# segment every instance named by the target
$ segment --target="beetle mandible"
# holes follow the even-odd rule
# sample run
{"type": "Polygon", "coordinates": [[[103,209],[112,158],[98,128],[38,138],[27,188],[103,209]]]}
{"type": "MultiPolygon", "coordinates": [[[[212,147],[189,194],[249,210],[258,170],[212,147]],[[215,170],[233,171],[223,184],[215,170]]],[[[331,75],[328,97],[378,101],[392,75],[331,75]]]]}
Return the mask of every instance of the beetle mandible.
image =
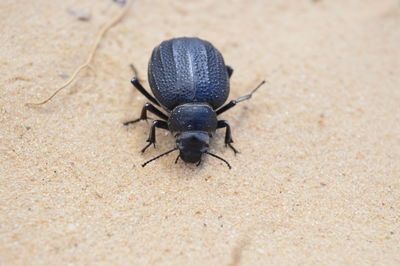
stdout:
{"type": "Polygon", "coordinates": [[[196,38],[181,37],[164,41],[153,50],[148,67],[148,80],[154,97],[142,86],[138,78],[136,69],[131,65],[135,75],[131,82],[136,89],[152,102],[144,105],[139,118],[131,121],[125,122],[124,126],[143,120],[147,120],[148,111],[158,116],[161,120],[154,120],[151,127],[149,136],[147,140],[148,144],[141,150],[143,152],[151,145],[156,143],[156,128],[168,130],[173,134],[176,140],[176,147],[142,164],[143,167],[155,160],[174,151],[179,150],[179,154],[175,161],[175,163],[181,158],[184,162],[200,164],[203,153],[224,161],[231,170],[230,164],[224,159],[208,151],[210,138],[219,128],[226,128],[225,135],[225,145],[230,147],[236,155],[237,151],[232,145],[231,127],[226,120],[218,120],[217,116],[228,110],[240,102],[250,99],[255,91],[264,84],[265,80],[260,83],[251,93],[223,105],[229,96],[229,80],[233,72],[232,68],[224,63],[222,55],[210,42],[196,38]],[[156,106],[163,108],[167,114],[159,110],[156,106]]]}

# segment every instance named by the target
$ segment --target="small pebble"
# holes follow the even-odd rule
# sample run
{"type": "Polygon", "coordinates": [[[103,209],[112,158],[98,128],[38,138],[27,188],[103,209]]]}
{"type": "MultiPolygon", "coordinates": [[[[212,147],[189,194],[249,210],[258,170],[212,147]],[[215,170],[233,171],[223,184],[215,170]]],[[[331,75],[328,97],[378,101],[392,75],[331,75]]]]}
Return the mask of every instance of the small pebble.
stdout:
{"type": "Polygon", "coordinates": [[[91,19],[91,15],[90,11],[86,10],[87,9],[77,8],[72,8],[72,7],[67,9],[68,13],[78,18],[78,20],[83,21],[89,21],[91,19]]]}

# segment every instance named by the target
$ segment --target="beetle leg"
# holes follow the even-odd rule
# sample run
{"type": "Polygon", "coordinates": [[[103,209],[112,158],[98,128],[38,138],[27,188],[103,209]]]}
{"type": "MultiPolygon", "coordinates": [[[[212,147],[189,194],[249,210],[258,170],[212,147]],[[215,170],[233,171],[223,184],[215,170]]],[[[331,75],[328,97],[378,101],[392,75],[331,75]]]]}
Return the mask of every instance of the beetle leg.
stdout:
{"type": "Polygon", "coordinates": [[[180,157],[180,154],[179,154],[176,159],[175,162],[176,165],[180,157]]]}
{"type": "Polygon", "coordinates": [[[233,68],[227,65],[226,66],[226,67],[228,74],[229,79],[232,75],[234,71],[233,68]]]}
{"type": "Polygon", "coordinates": [[[156,127],[168,130],[169,129],[168,124],[167,122],[160,120],[155,120],[152,125],[151,127],[149,136],[147,140],[148,144],[141,150],[142,154],[151,144],[153,144],[155,148],[156,138],[156,127]]]}
{"type": "Polygon", "coordinates": [[[134,73],[134,77],[132,78],[131,82],[136,89],[140,92],[148,99],[155,104],[159,106],[161,106],[160,105],[154,97],[148,92],[147,91],[141,84],[137,76],[137,71],[133,64],[130,64],[130,66],[132,69],[134,73]]]}
{"type": "Polygon", "coordinates": [[[217,110],[216,113],[218,115],[230,109],[236,105],[237,103],[250,99],[252,96],[257,90],[259,88],[265,83],[265,80],[263,80],[251,93],[234,100],[230,101],[229,103],[222,107],[217,110]]]}
{"type": "Polygon", "coordinates": [[[231,143],[233,143],[233,141],[231,133],[231,129],[229,123],[225,120],[219,120],[217,126],[217,128],[226,128],[225,137],[225,145],[228,146],[234,151],[235,155],[238,153],[240,152],[234,148],[231,143]]]}
{"type": "Polygon", "coordinates": [[[122,124],[126,126],[130,124],[135,123],[141,120],[146,120],[148,119],[147,115],[147,111],[148,111],[156,115],[160,118],[166,120],[168,120],[168,116],[163,113],[150,103],[146,103],[143,107],[141,112],[141,116],[137,119],[125,122],[122,124]]]}
{"type": "Polygon", "coordinates": [[[202,160],[201,159],[197,162],[196,167],[197,167],[201,164],[202,160]]]}

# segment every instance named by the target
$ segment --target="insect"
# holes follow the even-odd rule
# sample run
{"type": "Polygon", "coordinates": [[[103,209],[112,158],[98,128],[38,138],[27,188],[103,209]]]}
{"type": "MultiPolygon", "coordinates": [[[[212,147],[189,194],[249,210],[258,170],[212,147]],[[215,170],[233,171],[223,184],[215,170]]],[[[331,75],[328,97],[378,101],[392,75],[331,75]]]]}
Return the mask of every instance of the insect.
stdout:
{"type": "Polygon", "coordinates": [[[225,128],[225,145],[230,147],[235,154],[239,152],[232,146],[231,128],[227,120],[218,120],[217,116],[234,107],[238,103],[250,99],[255,91],[266,82],[262,81],[250,94],[243,96],[224,105],[229,95],[230,88],[229,83],[233,70],[230,66],[225,65],[222,55],[210,42],[196,38],[181,37],[164,41],[153,50],[148,67],[148,80],[154,97],[142,86],[138,78],[136,69],[131,65],[135,75],[131,82],[136,89],[140,92],[150,101],[143,106],[140,117],[134,120],[125,122],[124,126],[148,119],[147,112],[151,112],[161,119],[152,122],[149,136],[147,140],[148,144],[140,151],[144,152],[151,145],[156,143],[156,128],[160,128],[171,132],[176,140],[176,147],[163,153],[144,163],[142,167],[153,161],[174,151],[179,150],[179,154],[175,161],[176,164],[180,157],[184,162],[200,164],[204,154],[214,157],[222,161],[231,169],[230,164],[224,159],[208,151],[210,139],[217,129],[225,128]],[[160,111],[160,106],[165,112],[160,111]]]}

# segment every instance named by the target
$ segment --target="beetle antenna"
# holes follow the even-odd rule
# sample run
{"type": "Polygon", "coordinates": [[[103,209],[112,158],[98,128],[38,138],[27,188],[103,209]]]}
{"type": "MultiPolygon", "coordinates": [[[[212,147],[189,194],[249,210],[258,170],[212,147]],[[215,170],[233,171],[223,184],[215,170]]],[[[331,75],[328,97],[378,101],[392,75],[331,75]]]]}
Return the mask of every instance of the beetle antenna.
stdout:
{"type": "Polygon", "coordinates": [[[231,168],[231,166],[226,160],[219,156],[214,154],[207,151],[205,151],[205,153],[214,157],[220,160],[221,160],[226,163],[229,168],[230,170],[231,168]]]}
{"type": "Polygon", "coordinates": [[[172,149],[157,156],[146,162],[142,164],[142,167],[144,167],[149,163],[160,158],[161,157],[162,157],[176,150],[178,150],[178,148],[173,148],[175,149],[172,149]]]}

